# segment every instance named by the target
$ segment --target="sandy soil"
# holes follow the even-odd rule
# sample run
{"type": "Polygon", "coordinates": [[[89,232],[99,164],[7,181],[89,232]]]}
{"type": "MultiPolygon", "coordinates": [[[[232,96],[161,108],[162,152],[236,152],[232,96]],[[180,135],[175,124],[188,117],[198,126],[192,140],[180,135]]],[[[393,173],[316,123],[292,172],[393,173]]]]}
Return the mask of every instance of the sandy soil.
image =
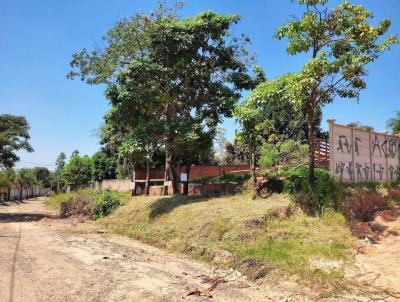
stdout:
{"type": "Polygon", "coordinates": [[[356,279],[364,284],[391,294],[400,302],[400,216],[400,209],[390,211],[386,211],[378,212],[373,222],[378,225],[381,230],[380,234],[376,236],[376,240],[363,240],[360,244],[356,258],[356,266],[358,271],[356,274],[356,279]],[[388,212],[396,213],[394,215],[383,215],[388,212]]]}
{"type": "MultiPolygon", "coordinates": [[[[264,282],[260,284],[250,282],[235,272],[218,270],[202,263],[198,263],[186,258],[171,254],[126,238],[95,232],[93,224],[88,223],[76,225],[74,221],[58,219],[54,213],[44,209],[40,198],[19,202],[0,203],[0,301],[12,302],[21,301],[136,301],[222,301],[348,301],[371,301],[369,293],[363,297],[347,296],[343,295],[329,298],[317,298],[312,291],[287,280],[281,280],[277,283],[264,282]]],[[[385,260],[376,253],[376,259],[393,262],[390,273],[394,288],[399,285],[399,267],[398,263],[399,241],[396,244],[388,243],[388,248],[385,252],[385,260]]],[[[387,298],[377,295],[386,299],[377,301],[400,301],[392,296],[387,298]]],[[[378,270],[382,269],[378,261],[374,267],[363,268],[378,270]]]]}
{"type": "Polygon", "coordinates": [[[286,301],[289,296],[297,294],[289,292],[284,293],[265,287],[261,288],[257,285],[236,276],[233,281],[229,281],[229,273],[213,270],[208,266],[169,254],[155,248],[125,238],[103,234],[89,233],[85,234],[69,231],[63,220],[54,219],[54,213],[44,210],[40,200],[32,200],[16,203],[11,202],[0,204],[0,258],[2,263],[0,267],[0,301],[164,301],[286,301]],[[60,233],[60,227],[65,227],[64,231],[60,233]],[[216,280],[223,281],[219,284],[216,280]]]}

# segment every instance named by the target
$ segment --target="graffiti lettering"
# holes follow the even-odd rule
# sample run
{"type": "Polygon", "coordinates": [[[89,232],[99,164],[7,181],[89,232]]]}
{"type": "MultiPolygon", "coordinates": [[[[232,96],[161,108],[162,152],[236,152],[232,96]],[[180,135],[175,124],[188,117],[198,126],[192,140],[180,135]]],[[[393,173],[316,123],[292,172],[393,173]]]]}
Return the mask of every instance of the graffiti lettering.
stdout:
{"type": "Polygon", "coordinates": [[[363,179],[362,168],[363,166],[361,164],[357,163],[356,166],[357,175],[357,179],[361,180],[363,179]]]}
{"type": "Polygon", "coordinates": [[[392,181],[399,180],[400,178],[400,168],[399,166],[395,167],[391,166],[389,168],[390,181],[392,181]]]}
{"type": "Polygon", "coordinates": [[[369,180],[370,170],[370,166],[365,163],[363,170],[365,175],[365,180],[367,181],[369,180]]]}
{"type": "Polygon", "coordinates": [[[373,164],[374,178],[374,180],[383,180],[383,175],[385,168],[381,165],[383,164],[376,165],[378,164],[373,164]],[[378,178],[377,179],[376,174],[378,174],[378,178]]]}
{"type": "Polygon", "coordinates": [[[353,167],[353,162],[349,162],[348,167],[347,165],[347,169],[346,169],[350,179],[353,179],[353,170],[354,172],[353,167]]]}
{"type": "Polygon", "coordinates": [[[375,154],[375,150],[377,147],[380,155],[380,156],[382,155],[380,147],[379,138],[378,140],[378,136],[376,133],[373,141],[372,143],[373,145],[373,150],[372,152],[374,156],[375,154]]]}
{"type": "Polygon", "coordinates": [[[338,151],[340,150],[343,154],[344,152],[344,148],[342,147],[346,147],[347,154],[351,152],[351,146],[348,141],[347,137],[344,135],[340,135],[339,138],[339,145],[337,149],[338,151]]]}
{"type": "Polygon", "coordinates": [[[357,155],[358,157],[359,155],[359,151],[358,142],[362,143],[361,142],[361,139],[357,137],[355,137],[354,140],[354,151],[357,155]]]}
{"type": "Polygon", "coordinates": [[[395,158],[397,153],[398,145],[398,144],[397,140],[392,138],[392,139],[389,140],[388,149],[388,154],[391,158],[395,158]]]}
{"type": "Polygon", "coordinates": [[[341,179],[342,178],[343,178],[344,169],[345,165],[343,162],[338,162],[340,163],[336,163],[335,174],[339,174],[341,179]]]}

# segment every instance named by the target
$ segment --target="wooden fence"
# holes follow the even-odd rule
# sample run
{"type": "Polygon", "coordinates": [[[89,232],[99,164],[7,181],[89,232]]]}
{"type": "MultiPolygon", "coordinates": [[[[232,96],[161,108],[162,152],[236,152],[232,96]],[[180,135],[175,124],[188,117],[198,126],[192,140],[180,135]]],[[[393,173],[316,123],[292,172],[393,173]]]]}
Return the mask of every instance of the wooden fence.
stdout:
{"type": "Polygon", "coordinates": [[[321,139],[315,139],[314,146],[315,165],[320,168],[329,169],[330,152],[329,143],[328,141],[321,139]]]}

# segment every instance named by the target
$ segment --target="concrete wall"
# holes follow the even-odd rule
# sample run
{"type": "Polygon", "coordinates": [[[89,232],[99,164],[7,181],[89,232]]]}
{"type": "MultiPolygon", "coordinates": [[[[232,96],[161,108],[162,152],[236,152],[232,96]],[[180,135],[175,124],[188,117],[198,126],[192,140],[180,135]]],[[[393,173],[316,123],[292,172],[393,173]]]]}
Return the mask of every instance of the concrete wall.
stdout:
{"type": "MultiPolygon", "coordinates": [[[[41,196],[45,196],[49,193],[50,189],[48,188],[42,188],[38,186],[35,186],[31,187],[25,187],[21,189],[22,188],[16,187],[12,187],[10,191],[10,200],[16,200],[21,198],[22,199],[41,196]]],[[[0,200],[3,201],[8,199],[8,191],[3,189],[0,193],[0,200]]]]}
{"type": "MultiPolygon", "coordinates": [[[[215,165],[213,166],[195,166],[191,167],[189,175],[189,180],[198,179],[204,177],[212,177],[222,175],[224,170],[227,173],[234,171],[246,170],[250,169],[248,165],[215,165]]],[[[150,179],[163,179],[164,177],[165,170],[162,166],[161,168],[151,169],[150,174],[150,179]]],[[[146,177],[146,169],[136,170],[136,179],[140,180],[144,180],[146,177]]],[[[184,172],[184,167],[176,167],[176,170],[178,177],[184,172]]]]}
{"type": "Polygon", "coordinates": [[[330,148],[330,170],[331,174],[346,182],[387,182],[400,180],[400,141],[399,137],[387,135],[386,133],[378,133],[374,131],[340,125],[335,123],[334,120],[329,120],[329,126],[330,148]]]}

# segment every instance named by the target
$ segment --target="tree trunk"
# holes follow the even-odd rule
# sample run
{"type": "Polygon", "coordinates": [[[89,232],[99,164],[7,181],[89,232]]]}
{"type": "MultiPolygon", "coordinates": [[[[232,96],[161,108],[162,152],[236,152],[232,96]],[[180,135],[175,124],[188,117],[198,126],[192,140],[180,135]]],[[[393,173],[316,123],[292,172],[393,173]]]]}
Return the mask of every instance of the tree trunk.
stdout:
{"type": "Polygon", "coordinates": [[[11,189],[9,186],[7,189],[7,198],[6,196],[8,202],[9,201],[11,200],[11,189]]]}
{"type": "Polygon", "coordinates": [[[172,188],[172,194],[174,195],[178,193],[177,177],[176,173],[175,168],[172,161],[172,157],[169,153],[166,160],[166,171],[168,175],[171,182],[172,188]]]}
{"type": "Polygon", "coordinates": [[[23,188],[24,187],[20,186],[20,195],[19,193],[20,197],[19,195],[19,200],[22,200],[23,188]]]}
{"type": "Polygon", "coordinates": [[[132,181],[133,187],[131,191],[131,196],[136,196],[136,184],[135,179],[136,181],[136,175],[135,168],[134,164],[131,164],[132,170],[132,181]]]}
{"type": "Polygon", "coordinates": [[[184,173],[188,174],[187,175],[187,180],[188,181],[184,182],[183,192],[183,195],[188,195],[188,191],[189,177],[191,166],[191,162],[189,162],[191,161],[187,162],[185,166],[184,173]]]}
{"type": "Polygon", "coordinates": [[[314,130],[314,110],[313,106],[309,105],[308,108],[307,114],[308,120],[308,134],[309,154],[309,182],[310,186],[314,186],[315,174],[315,163],[314,142],[314,135],[315,137],[314,130]]]}
{"type": "Polygon", "coordinates": [[[257,179],[256,176],[256,159],[255,148],[253,144],[250,148],[250,166],[252,178],[253,186],[254,191],[256,188],[257,179]]]}
{"type": "Polygon", "coordinates": [[[146,196],[149,195],[150,179],[150,160],[147,156],[146,158],[146,179],[145,188],[145,192],[144,192],[146,196]]]}

